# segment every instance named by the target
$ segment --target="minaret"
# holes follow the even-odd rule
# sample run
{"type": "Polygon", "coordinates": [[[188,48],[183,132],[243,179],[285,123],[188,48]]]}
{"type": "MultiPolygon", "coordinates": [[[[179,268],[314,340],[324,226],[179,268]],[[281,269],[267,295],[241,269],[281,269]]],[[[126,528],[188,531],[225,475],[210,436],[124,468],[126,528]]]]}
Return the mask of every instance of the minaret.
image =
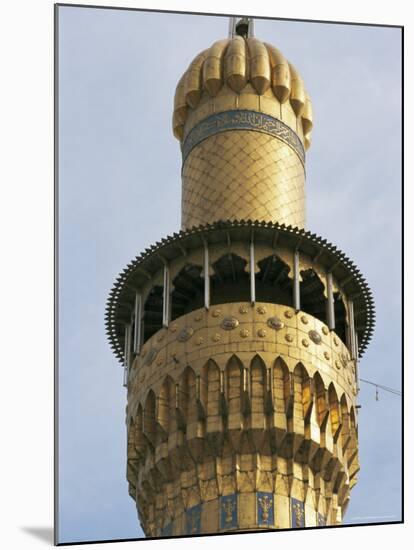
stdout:
{"type": "Polygon", "coordinates": [[[312,110],[302,77],[275,47],[253,37],[253,21],[248,18],[231,18],[229,35],[197,55],[179,81],[174,99],[173,132],[180,142],[182,154],[182,231],[160,241],[133,260],[119,276],[108,300],[106,321],[110,344],[123,365],[127,399],[127,478],[144,533],[150,537],[331,525],[341,524],[359,468],[357,416],[358,362],[371,337],[374,321],[373,301],[365,280],[347,256],[319,236],[305,230],[305,152],[311,142],[312,110]]]}

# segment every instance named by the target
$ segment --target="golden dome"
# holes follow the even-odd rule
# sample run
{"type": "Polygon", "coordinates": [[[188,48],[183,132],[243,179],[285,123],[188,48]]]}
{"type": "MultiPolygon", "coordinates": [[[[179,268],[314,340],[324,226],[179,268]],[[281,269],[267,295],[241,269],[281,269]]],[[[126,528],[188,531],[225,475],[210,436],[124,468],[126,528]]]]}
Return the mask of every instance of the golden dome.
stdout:
{"type": "MultiPolygon", "coordinates": [[[[310,146],[312,125],[312,105],[301,77],[294,67],[285,58],[278,49],[253,37],[246,38],[238,35],[231,38],[217,41],[213,45],[196,56],[178,83],[174,100],[173,131],[176,138],[182,141],[185,133],[185,125],[191,114],[200,104],[203,98],[216,98],[225,88],[229,93],[242,94],[247,91],[260,97],[267,98],[264,104],[281,113],[281,106],[290,105],[295,128],[306,149],[310,146]]],[[[259,101],[259,111],[266,111],[259,101]]],[[[292,116],[288,125],[292,126],[292,116]]]]}

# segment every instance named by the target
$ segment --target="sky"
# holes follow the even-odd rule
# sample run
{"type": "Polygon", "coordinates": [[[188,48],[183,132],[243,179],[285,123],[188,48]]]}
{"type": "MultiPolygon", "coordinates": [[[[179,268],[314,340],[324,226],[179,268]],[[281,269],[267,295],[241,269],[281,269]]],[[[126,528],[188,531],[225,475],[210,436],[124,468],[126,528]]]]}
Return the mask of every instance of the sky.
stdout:
{"type": "MultiPolygon", "coordinates": [[[[172,135],[171,122],[175,85],[193,58],[201,51],[228,33],[228,18],[69,7],[59,7],[59,320],[59,428],[58,451],[59,473],[59,542],[70,542],[142,537],[133,500],[128,495],[126,476],[126,390],[122,385],[123,373],[106,340],[104,318],[106,299],[116,277],[129,261],[151,244],[180,229],[181,187],[181,162],[179,144],[172,135]]],[[[360,377],[401,390],[401,38],[399,29],[265,20],[255,20],[255,34],[259,39],[274,44],[299,69],[312,100],[314,113],[313,142],[306,159],[307,228],[336,245],[357,264],[372,289],[376,305],[377,323],[373,339],[360,364],[360,377]]],[[[376,402],[374,387],[361,383],[359,421],[360,478],[353,490],[345,524],[401,520],[401,398],[381,391],[376,402]]]]}

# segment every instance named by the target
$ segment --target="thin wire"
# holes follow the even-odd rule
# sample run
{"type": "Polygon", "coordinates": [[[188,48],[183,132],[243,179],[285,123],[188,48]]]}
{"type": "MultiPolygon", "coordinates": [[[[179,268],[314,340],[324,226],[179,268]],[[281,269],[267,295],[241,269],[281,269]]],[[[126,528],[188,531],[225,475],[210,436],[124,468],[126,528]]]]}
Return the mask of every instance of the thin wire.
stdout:
{"type": "Polygon", "coordinates": [[[384,391],[397,395],[401,396],[402,394],[402,392],[393,388],[386,386],[381,385],[377,383],[361,378],[359,378],[359,380],[365,383],[375,386],[375,387],[383,390],[384,391]]]}

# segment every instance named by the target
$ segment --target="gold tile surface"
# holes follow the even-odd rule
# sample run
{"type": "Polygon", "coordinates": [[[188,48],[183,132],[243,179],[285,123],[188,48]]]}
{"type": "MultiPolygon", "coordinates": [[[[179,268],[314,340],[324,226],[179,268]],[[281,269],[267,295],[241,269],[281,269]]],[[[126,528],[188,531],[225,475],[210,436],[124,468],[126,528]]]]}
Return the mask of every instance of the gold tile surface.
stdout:
{"type": "Polygon", "coordinates": [[[305,178],[304,167],[293,149],[277,138],[257,132],[246,130],[235,130],[213,135],[202,142],[192,150],[185,162],[182,175],[182,229],[223,219],[248,219],[264,221],[275,221],[303,228],[305,224],[305,193],[304,188],[305,178]]]}

